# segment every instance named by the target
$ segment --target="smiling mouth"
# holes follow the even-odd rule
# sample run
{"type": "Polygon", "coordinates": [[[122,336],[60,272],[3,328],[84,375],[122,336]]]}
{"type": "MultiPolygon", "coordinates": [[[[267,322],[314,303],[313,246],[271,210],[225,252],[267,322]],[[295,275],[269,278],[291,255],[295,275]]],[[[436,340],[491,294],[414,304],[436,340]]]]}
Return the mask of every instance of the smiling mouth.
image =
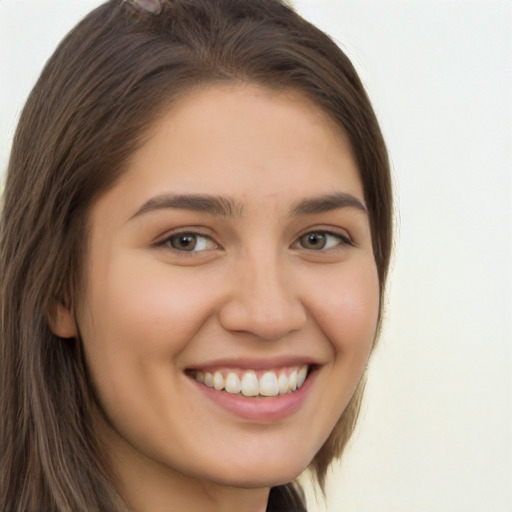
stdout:
{"type": "Polygon", "coordinates": [[[209,388],[235,395],[254,398],[261,397],[274,397],[289,394],[301,388],[313,368],[309,365],[282,368],[278,370],[218,370],[214,371],[192,370],[187,373],[198,382],[209,388]]]}

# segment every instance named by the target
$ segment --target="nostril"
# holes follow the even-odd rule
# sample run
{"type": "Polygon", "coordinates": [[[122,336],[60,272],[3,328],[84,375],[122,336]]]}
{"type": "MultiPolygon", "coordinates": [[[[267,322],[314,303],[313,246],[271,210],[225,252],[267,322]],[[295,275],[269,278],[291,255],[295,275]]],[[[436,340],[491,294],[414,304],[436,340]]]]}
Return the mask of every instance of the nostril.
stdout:
{"type": "Polygon", "coordinates": [[[238,300],[234,300],[224,305],[219,314],[219,320],[221,325],[225,330],[235,332],[244,332],[252,334],[262,340],[275,341],[285,337],[291,333],[299,330],[306,324],[307,318],[305,310],[299,302],[294,303],[278,304],[262,299],[260,303],[238,300]]]}

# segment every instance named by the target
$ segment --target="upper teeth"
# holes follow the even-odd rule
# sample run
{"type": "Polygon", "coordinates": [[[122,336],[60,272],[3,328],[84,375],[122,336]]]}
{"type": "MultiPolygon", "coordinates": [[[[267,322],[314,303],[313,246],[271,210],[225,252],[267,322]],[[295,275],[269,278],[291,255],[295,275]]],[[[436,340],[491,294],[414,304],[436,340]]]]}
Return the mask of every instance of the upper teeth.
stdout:
{"type": "Polygon", "coordinates": [[[211,372],[195,371],[193,375],[196,380],[211,388],[214,388],[219,391],[223,390],[232,394],[241,394],[248,397],[262,396],[271,397],[288,393],[294,391],[302,386],[306,378],[308,371],[308,364],[301,367],[277,372],[271,370],[261,373],[259,377],[255,370],[248,370],[244,372],[240,378],[236,372],[230,371],[224,374],[220,371],[211,372]]]}

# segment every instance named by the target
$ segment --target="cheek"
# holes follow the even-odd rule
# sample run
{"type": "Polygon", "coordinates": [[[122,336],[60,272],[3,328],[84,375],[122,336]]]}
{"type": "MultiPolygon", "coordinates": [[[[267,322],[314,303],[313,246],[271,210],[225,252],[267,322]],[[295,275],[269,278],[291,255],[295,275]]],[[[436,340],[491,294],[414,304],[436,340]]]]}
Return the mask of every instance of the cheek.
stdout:
{"type": "Polygon", "coordinates": [[[91,294],[93,307],[94,329],[102,337],[107,336],[106,344],[118,344],[140,353],[155,351],[167,352],[169,356],[182,349],[200,327],[211,308],[211,299],[205,291],[210,289],[205,279],[197,275],[192,279],[187,272],[176,272],[170,267],[149,259],[141,264],[135,255],[122,258],[116,266],[103,273],[105,279],[97,279],[93,282],[101,283],[91,294]]]}
{"type": "Polygon", "coordinates": [[[322,333],[330,354],[327,364],[317,373],[317,384],[322,390],[315,414],[310,419],[306,428],[317,433],[312,455],[317,452],[331,433],[349,402],[363,374],[373,345],[379,312],[379,280],[372,256],[325,267],[321,272],[315,272],[315,279],[310,282],[307,306],[315,325],[322,333]]]}
{"type": "Polygon", "coordinates": [[[133,407],[146,403],[148,396],[163,400],[163,396],[155,397],[155,392],[163,394],[180,385],[169,367],[180,355],[208,317],[212,301],[204,291],[203,279],[190,280],[187,274],[172,272],[167,266],[137,259],[128,255],[117,260],[116,264],[103,269],[96,268],[96,274],[89,280],[96,285],[90,290],[83,320],[82,334],[87,362],[98,397],[106,409],[116,410],[129,399],[133,407]]]}
{"type": "Polygon", "coordinates": [[[329,372],[329,382],[325,384],[334,405],[330,410],[326,408],[325,413],[334,425],[345,408],[362,376],[372,349],[375,337],[378,318],[380,297],[378,275],[373,259],[359,260],[350,265],[341,266],[339,272],[332,272],[330,278],[324,281],[324,300],[320,302],[320,297],[316,299],[318,324],[329,342],[332,356],[329,372]]]}
{"type": "Polygon", "coordinates": [[[379,284],[377,270],[373,260],[359,261],[336,272],[324,276],[322,286],[317,288],[316,298],[312,296],[311,305],[320,327],[330,341],[336,356],[352,357],[366,360],[371,349],[375,335],[379,312],[379,284]]]}

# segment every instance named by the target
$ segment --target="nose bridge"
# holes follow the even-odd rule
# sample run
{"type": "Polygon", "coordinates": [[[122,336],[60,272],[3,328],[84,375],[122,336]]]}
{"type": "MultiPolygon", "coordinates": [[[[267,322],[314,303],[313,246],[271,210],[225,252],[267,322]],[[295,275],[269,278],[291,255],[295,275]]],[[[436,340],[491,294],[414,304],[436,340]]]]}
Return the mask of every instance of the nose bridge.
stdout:
{"type": "Polygon", "coordinates": [[[264,250],[247,253],[241,257],[232,276],[232,283],[228,300],[221,311],[221,321],[227,330],[249,332],[262,339],[273,340],[281,338],[303,326],[306,320],[306,313],[301,298],[298,294],[288,267],[284,259],[275,251],[264,250]]]}

